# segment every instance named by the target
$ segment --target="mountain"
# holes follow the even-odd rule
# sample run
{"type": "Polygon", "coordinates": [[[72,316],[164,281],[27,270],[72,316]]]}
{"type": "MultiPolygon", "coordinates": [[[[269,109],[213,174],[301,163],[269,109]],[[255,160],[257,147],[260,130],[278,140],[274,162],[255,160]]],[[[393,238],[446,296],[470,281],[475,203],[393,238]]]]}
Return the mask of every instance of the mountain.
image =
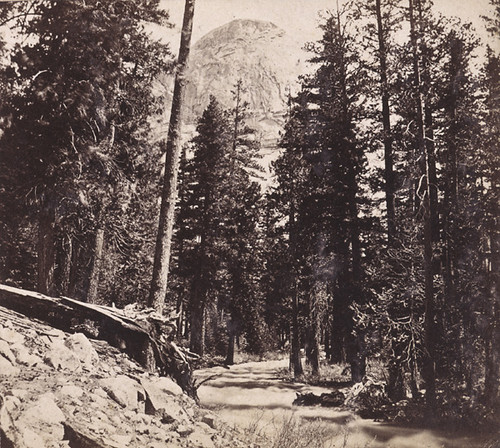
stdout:
{"type": "MultiPolygon", "coordinates": [[[[214,95],[222,105],[228,109],[235,106],[232,91],[238,80],[242,80],[245,91],[243,99],[248,102],[251,115],[247,123],[259,132],[263,146],[263,165],[268,164],[279,137],[279,133],[283,126],[287,105],[288,92],[296,92],[298,76],[306,71],[306,54],[301,48],[304,42],[299,42],[271,22],[255,20],[235,20],[209,32],[194,44],[191,50],[185,100],[186,137],[192,135],[198,119],[208,104],[210,95],[214,95]]],[[[167,136],[165,126],[162,130],[162,135],[167,136]]],[[[163,84],[168,84],[164,79],[163,84]]]]}

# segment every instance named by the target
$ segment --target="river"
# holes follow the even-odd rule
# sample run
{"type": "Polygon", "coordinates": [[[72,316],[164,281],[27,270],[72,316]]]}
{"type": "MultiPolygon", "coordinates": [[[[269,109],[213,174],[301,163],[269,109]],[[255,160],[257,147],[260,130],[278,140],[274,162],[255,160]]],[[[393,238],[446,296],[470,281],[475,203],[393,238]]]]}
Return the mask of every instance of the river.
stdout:
{"type": "Polygon", "coordinates": [[[200,387],[198,393],[202,405],[215,410],[226,423],[242,428],[250,428],[254,431],[261,431],[271,436],[284,422],[292,418],[310,421],[319,419],[328,429],[331,446],[354,448],[361,447],[382,448],[482,448],[486,446],[500,446],[487,444],[491,437],[486,436],[439,430],[420,429],[362,419],[349,411],[341,411],[331,408],[292,406],[296,393],[313,392],[317,394],[332,391],[327,389],[303,384],[285,382],[276,375],[279,370],[287,367],[287,359],[277,361],[251,362],[233,366],[229,369],[218,367],[196,371],[198,381],[215,376],[200,387]]]}

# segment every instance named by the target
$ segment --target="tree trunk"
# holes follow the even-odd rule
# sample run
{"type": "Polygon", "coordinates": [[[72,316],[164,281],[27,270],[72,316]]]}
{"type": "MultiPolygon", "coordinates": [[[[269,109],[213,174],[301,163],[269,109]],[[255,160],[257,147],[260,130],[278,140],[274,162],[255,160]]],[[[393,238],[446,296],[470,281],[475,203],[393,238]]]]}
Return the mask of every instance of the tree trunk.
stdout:
{"type": "Polygon", "coordinates": [[[103,227],[100,224],[96,231],[94,247],[93,256],[90,274],[89,279],[89,283],[87,295],[87,303],[96,303],[97,299],[100,273],[103,256],[104,248],[104,238],[105,232],[103,227]]]}
{"type": "MultiPolygon", "coordinates": [[[[498,227],[498,212],[492,219],[493,225],[489,235],[491,255],[487,274],[490,288],[490,293],[491,301],[487,334],[485,344],[486,351],[485,356],[485,395],[487,403],[491,405],[497,404],[499,399],[500,373],[500,300],[499,296],[500,288],[499,284],[500,278],[499,270],[500,264],[498,263],[500,252],[500,233],[498,227]]],[[[494,207],[497,211],[499,207],[494,207]]]]}
{"type": "Polygon", "coordinates": [[[292,316],[291,339],[290,366],[294,373],[294,377],[298,378],[303,375],[303,369],[301,360],[300,347],[300,332],[298,315],[299,315],[298,293],[296,285],[294,295],[292,299],[292,316]]]}
{"type": "Polygon", "coordinates": [[[38,240],[38,291],[43,294],[52,294],[54,286],[55,252],[55,209],[50,205],[43,205],[39,213],[38,240]]]}
{"type": "Polygon", "coordinates": [[[387,396],[393,401],[396,402],[401,400],[405,398],[404,376],[403,371],[403,367],[401,362],[401,358],[402,354],[393,338],[392,343],[392,349],[391,358],[389,362],[388,369],[387,396]]]}
{"type": "Polygon", "coordinates": [[[201,294],[202,294],[199,290],[200,286],[196,280],[193,287],[190,311],[190,350],[198,355],[203,356],[205,351],[205,334],[206,330],[205,313],[205,301],[201,294]]]}
{"type": "Polygon", "coordinates": [[[331,344],[330,351],[331,353],[330,362],[338,364],[346,361],[345,351],[344,349],[346,321],[346,307],[347,307],[345,295],[346,295],[345,286],[344,273],[341,273],[337,280],[337,286],[335,289],[333,297],[333,313],[331,327],[331,344]]]}
{"type": "Polygon", "coordinates": [[[189,359],[196,359],[192,354],[176,346],[170,337],[175,328],[171,321],[152,318],[148,314],[139,315],[135,318],[126,317],[120,310],[109,307],[86,303],[67,298],[56,298],[0,284],[0,306],[16,311],[28,317],[41,320],[55,327],[67,332],[73,332],[75,324],[83,327],[84,323],[89,321],[93,322],[92,330],[86,336],[104,340],[128,354],[146,368],[151,367],[158,369],[161,375],[171,375],[188,395],[197,400],[196,388],[194,386],[189,359]],[[149,364],[148,353],[153,354],[153,364],[149,364]]]}
{"type": "Polygon", "coordinates": [[[389,92],[387,76],[387,54],[386,50],[381,5],[381,0],[376,0],[377,30],[379,49],[380,71],[380,79],[382,90],[382,116],[383,130],[384,152],[384,163],[385,189],[387,221],[387,233],[389,246],[393,244],[396,232],[395,209],[395,184],[393,166],[392,135],[390,121],[389,92]]]}
{"type": "Polygon", "coordinates": [[[314,285],[310,290],[309,295],[309,318],[308,341],[307,360],[311,367],[313,376],[319,376],[320,372],[320,313],[320,307],[318,295],[320,287],[318,285],[314,285]]]}
{"type": "Polygon", "coordinates": [[[420,0],[409,0],[410,28],[410,35],[412,47],[413,59],[415,97],[416,103],[419,156],[424,158],[425,162],[424,182],[421,191],[423,206],[424,234],[423,238],[424,252],[424,304],[425,308],[424,323],[424,345],[423,374],[426,390],[426,401],[430,417],[435,409],[435,355],[434,350],[435,346],[434,311],[433,270],[433,247],[431,186],[430,182],[431,164],[431,158],[428,145],[426,145],[425,123],[422,104],[422,86],[420,74],[420,60],[417,37],[415,28],[414,1],[420,0]]]}
{"type": "Polygon", "coordinates": [[[426,168],[428,172],[429,185],[428,189],[430,196],[430,213],[432,237],[432,242],[438,242],[440,239],[440,231],[438,201],[438,192],[435,149],[433,126],[434,126],[432,111],[431,106],[426,102],[424,109],[425,123],[426,147],[426,168]]]}
{"type": "Polygon", "coordinates": [[[78,269],[78,264],[80,253],[80,246],[77,239],[75,239],[72,244],[72,255],[70,265],[69,281],[68,285],[68,289],[67,293],[68,297],[75,297],[78,269]]]}
{"type": "Polygon", "coordinates": [[[59,247],[57,279],[57,289],[60,295],[69,296],[69,289],[71,269],[71,264],[73,256],[73,248],[72,239],[69,233],[65,232],[59,247]]]}
{"type": "Polygon", "coordinates": [[[297,261],[297,226],[294,199],[292,198],[290,206],[289,219],[290,234],[289,243],[290,244],[289,251],[292,262],[291,282],[292,286],[292,316],[290,340],[291,341],[290,350],[290,370],[293,370],[295,379],[303,375],[303,371],[300,352],[299,304],[299,285],[297,261]]]}
{"type": "Polygon", "coordinates": [[[351,375],[351,381],[354,383],[358,383],[362,381],[366,374],[366,362],[365,349],[364,345],[365,343],[364,338],[362,334],[358,334],[354,340],[353,338],[352,346],[351,348],[352,352],[349,357],[350,357],[351,375]]]}
{"type": "Polygon", "coordinates": [[[231,317],[228,321],[227,325],[228,337],[228,342],[227,353],[225,363],[227,365],[233,365],[234,363],[235,342],[236,338],[235,324],[232,318],[231,317]]]}
{"type": "Polygon", "coordinates": [[[177,69],[171,111],[166,151],[166,157],[160,213],[152,280],[148,304],[161,314],[163,311],[168,279],[170,258],[177,194],[177,180],[180,161],[181,145],[181,117],[183,98],[186,83],[185,75],[190,48],[194,12],[195,0],[186,0],[177,69]]]}

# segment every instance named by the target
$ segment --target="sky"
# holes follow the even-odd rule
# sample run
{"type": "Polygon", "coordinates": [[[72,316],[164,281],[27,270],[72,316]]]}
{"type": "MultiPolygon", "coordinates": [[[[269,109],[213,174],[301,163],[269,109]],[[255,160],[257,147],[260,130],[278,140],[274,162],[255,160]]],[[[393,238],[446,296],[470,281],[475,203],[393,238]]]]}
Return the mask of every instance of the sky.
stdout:
{"type": "MultiPolygon", "coordinates": [[[[193,42],[195,42],[209,31],[235,19],[253,19],[270,21],[289,32],[293,36],[303,42],[315,40],[319,37],[317,27],[319,10],[336,9],[336,0],[196,0],[193,33],[193,42]]],[[[466,21],[471,21],[476,28],[479,36],[483,39],[489,39],[481,15],[490,15],[492,10],[488,0],[434,0],[435,10],[449,16],[456,16],[466,21]]],[[[185,0],[163,0],[161,5],[170,12],[171,20],[179,32],[181,26],[185,0]]],[[[496,48],[500,51],[500,42],[495,42],[496,48]]],[[[172,43],[174,51],[178,44],[172,43]]]]}

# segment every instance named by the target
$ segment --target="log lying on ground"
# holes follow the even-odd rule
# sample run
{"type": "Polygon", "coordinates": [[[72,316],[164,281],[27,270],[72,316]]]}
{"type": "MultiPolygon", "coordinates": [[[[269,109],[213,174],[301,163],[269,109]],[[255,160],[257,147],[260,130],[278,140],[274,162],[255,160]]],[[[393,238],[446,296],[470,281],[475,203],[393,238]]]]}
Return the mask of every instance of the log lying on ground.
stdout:
{"type": "Polygon", "coordinates": [[[134,313],[133,317],[126,316],[123,311],[110,307],[86,303],[64,297],[55,298],[38,293],[0,284],[0,306],[16,311],[30,318],[38,319],[62,331],[71,332],[79,331],[89,337],[104,340],[128,354],[146,369],[150,371],[159,370],[160,374],[171,376],[188,395],[197,400],[196,388],[193,382],[190,360],[196,356],[176,345],[171,339],[175,332],[175,323],[152,312],[134,313]]]}
{"type": "Polygon", "coordinates": [[[337,407],[343,405],[345,400],[345,395],[340,391],[334,391],[330,393],[324,393],[320,395],[320,396],[310,392],[304,394],[298,393],[296,394],[296,398],[293,402],[293,405],[306,406],[313,406],[320,405],[324,407],[337,407]]]}

